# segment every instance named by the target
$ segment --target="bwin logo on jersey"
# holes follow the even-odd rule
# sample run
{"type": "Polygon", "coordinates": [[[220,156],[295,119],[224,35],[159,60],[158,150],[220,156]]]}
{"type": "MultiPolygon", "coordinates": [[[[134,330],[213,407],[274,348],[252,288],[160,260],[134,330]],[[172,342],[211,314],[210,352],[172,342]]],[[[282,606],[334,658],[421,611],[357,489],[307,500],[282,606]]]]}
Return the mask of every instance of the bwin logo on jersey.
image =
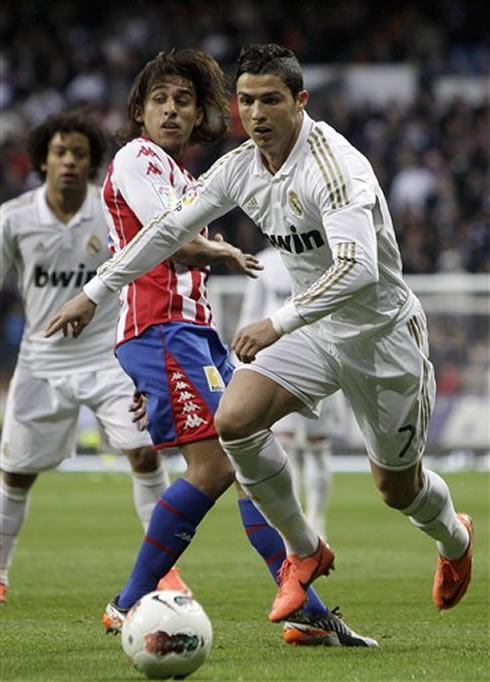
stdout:
{"type": "Polygon", "coordinates": [[[51,286],[55,287],[59,286],[65,288],[69,286],[80,287],[87,283],[96,273],[97,271],[85,270],[85,265],[81,263],[78,271],[73,270],[69,271],[45,270],[41,265],[36,265],[34,271],[34,286],[39,287],[51,286]]]}
{"type": "Polygon", "coordinates": [[[312,230],[308,232],[298,234],[295,226],[290,227],[292,234],[286,235],[265,235],[271,244],[276,248],[285,250],[289,252],[298,254],[318,248],[322,247],[325,243],[322,234],[317,230],[312,230]]]}

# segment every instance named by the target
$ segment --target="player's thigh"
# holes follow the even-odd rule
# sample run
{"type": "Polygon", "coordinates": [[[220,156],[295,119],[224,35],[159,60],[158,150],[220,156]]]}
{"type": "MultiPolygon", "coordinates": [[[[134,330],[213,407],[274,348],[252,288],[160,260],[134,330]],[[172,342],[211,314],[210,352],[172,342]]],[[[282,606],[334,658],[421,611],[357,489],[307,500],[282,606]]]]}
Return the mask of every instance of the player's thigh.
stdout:
{"type": "Polygon", "coordinates": [[[56,380],[34,377],[23,366],[17,366],[9,387],[2,431],[1,452],[1,468],[5,471],[13,473],[36,473],[56,467],[62,460],[75,455],[76,435],[79,407],[72,395],[70,381],[65,378],[56,380]]]}
{"type": "Polygon", "coordinates": [[[132,450],[151,445],[151,439],[148,431],[139,431],[136,424],[132,422],[132,414],[129,410],[135,385],[118,364],[114,361],[114,367],[78,375],[78,398],[92,409],[103,437],[104,445],[108,445],[110,450],[119,452],[123,450],[132,450]]]}
{"type": "Polygon", "coordinates": [[[147,330],[142,335],[123,344],[118,348],[117,355],[126,372],[130,375],[139,391],[147,396],[148,428],[156,447],[180,446],[217,436],[214,420],[214,415],[233,368],[227,360],[227,352],[214,330],[208,327],[184,323],[170,323],[163,325],[155,325],[147,330]]]}
{"type": "Polygon", "coordinates": [[[319,348],[317,342],[303,330],[298,330],[292,334],[282,337],[273,345],[259,352],[252,363],[240,366],[236,369],[231,382],[224,395],[219,414],[229,413],[241,421],[257,423],[262,428],[268,428],[291,412],[298,411],[303,414],[315,416],[319,413],[317,408],[319,400],[338,389],[331,361],[319,348]]]}
{"type": "Polygon", "coordinates": [[[423,316],[417,316],[405,323],[398,324],[387,336],[344,345],[343,350],[344,374],[343,387],[353,409],[356,419],[363,434],[369,456],[378,467],[398,471],[411,468],[424,453],[429,423],[435,400],[435,384],[433,368],[427,356],[427,335],[423,316]]]}

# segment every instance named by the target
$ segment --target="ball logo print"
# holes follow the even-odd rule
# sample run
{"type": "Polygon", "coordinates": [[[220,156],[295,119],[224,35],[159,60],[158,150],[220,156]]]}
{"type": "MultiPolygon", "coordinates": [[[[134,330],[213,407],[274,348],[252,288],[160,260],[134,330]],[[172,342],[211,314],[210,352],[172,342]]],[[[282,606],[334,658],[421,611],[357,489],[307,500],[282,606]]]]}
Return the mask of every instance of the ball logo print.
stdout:
{"type": "Polygon", "coordinates": [[[200,667],[210,652],[212,644],[212,627],[208,617],[201,605],[194,599],[178,591],[167,590],[150,592],[140,599],[130,610],[125,620],[122,630],[122,648],[137,670],[152,679],[181,679],[189,675],[200,667]]]}

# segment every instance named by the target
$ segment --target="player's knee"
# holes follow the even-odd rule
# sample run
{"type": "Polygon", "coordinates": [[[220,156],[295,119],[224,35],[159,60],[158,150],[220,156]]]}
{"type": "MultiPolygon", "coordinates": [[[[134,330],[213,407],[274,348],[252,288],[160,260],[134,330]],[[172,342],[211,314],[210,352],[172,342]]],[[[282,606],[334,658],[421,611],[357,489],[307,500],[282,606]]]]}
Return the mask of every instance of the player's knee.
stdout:
{"type": "Polygon", "coordinates": [[[159,466],[159,457],[158,453],[154,451],[152,447],[148,446],[125,451],[130,463],[131,469],[136,473],[150,473],[157,470],[159,466]]]}
{"type": "Polygon", "coordinates": [[[215,426],[220,437],[225,441],[229,441],[247,437],[255,432],[257,429],[254,425],[243,405],[225,405],[221,403],[215,415],[215,426]]]}
{"type": "Polygon", "coordinates": [[[30,489],[39,474],[28,474],[14,473],[3,471],[2,473],[2,477],[6,484],[11,487],[16,488],[30,489]]]}

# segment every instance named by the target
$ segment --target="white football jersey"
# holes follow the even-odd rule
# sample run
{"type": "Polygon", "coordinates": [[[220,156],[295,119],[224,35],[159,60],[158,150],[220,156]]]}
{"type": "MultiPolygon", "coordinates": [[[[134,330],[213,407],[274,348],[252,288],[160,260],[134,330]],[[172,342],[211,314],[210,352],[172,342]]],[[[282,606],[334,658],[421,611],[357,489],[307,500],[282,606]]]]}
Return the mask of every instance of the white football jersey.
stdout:
{"type": "Polygon", "coordinates": [[[156,215],[129,246],[99,269],[98,276],[84,290],[96,302],[170,255],[198,232],[199,228],[238,206],[256,223],[274,247],[280,250],[293,282],[293,298],[271,316],[275,326],[287,332],[318,321],[313,332],[328,340],[337,341],[377,332],[394,321],[408,318],[416,299],[403,279],[401,259],[385,198],[368,160],[341,135],[324,122],[315,122],[305,112],[298,139],[281,168],[273,176],[264,165],[252,139],[220,158],[199,180],[176,205],[173,211],[156,215]]]}
{"type": "Polygon", "coordinates": [[[116,297],[111,297],[98,308],[92,324],[76,339],[57,334],[50,338],[44,338],[44,331],[50,318],[68,301],[80,292],[83,286],[95,273],[97,269],[110,255],[107,245],[107,229],[98,188],[89,184],[86,199],[78,212],[67,225],[58,220],[45,201],[46,186],[25,193],[3,204],[0,210],[0,282],[13,265],[17,271],[19,288],[23,302],[26,321],[18,359],[37,376],[48,376],[67,372],[88,371],[112,367],[117,363],[113,353],[114,338],[119,305],[116,297]]]}

